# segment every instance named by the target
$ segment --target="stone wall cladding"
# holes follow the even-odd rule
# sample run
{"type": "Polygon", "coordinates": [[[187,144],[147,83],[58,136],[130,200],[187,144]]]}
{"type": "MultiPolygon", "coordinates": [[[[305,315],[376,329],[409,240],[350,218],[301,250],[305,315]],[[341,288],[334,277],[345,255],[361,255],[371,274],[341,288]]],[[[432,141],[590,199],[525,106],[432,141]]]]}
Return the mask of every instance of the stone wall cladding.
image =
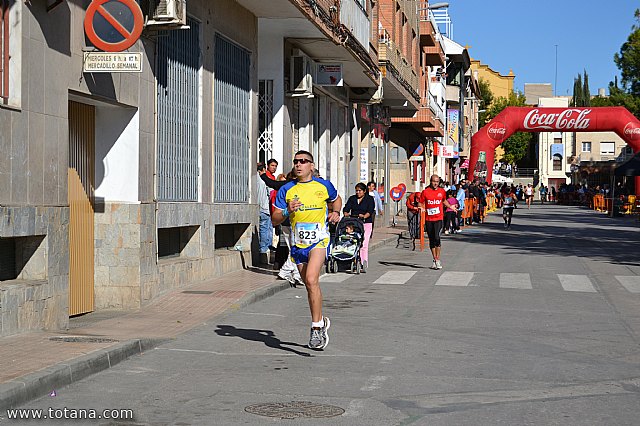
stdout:
{"type": "Polygon", "coordinates": [[[141,246],[141,204],[111,203],[106,202],[98,207],[95,216],[95,309],[119,309],[128,310],[140,307],[141,246]]]}
{"type": "MultiPolygon", "coordinates": [[[[141,250],[141,301],[143,305],[151,301],[156,297],[170,290],[187,286],[187,285],[220,276],[231,271],[242,269],[243,265],[242,253],[225,250],[215,250],[215,224],[247,223],[251,225],[240,241],[244,251],[249,252],[251,245],[251,231],[257,222],[258,212],[256,205],[238,204],[174,203],[158,203],[158,227],[199,226],[198,232],[194,235],[200,246],[198,257],[181,257],[156,261],[157,253],[155,226],[150,226],[142,230],[141,235],[149,239],[144,241],[141,250]]],[[[153,210],[146,214],[154,214],[153,210]]]]}
{"type": "Polygon", "coordinates": [[[34,275],[30,270],[28,278],[36,277],[44,279],[14,280],[0,282],[0,336],[7,336],[37,330],[53,330],[66,328],[68,324],[68,285],[69,263],[68,240],[69,208],[65,207],[0,207],[0,237],[10,238],[15,237],[44,236],[41,243],[47,245],[42,249],[46,254],[44,258],[45,265],[38,265],[45,269],[34,275]]]}

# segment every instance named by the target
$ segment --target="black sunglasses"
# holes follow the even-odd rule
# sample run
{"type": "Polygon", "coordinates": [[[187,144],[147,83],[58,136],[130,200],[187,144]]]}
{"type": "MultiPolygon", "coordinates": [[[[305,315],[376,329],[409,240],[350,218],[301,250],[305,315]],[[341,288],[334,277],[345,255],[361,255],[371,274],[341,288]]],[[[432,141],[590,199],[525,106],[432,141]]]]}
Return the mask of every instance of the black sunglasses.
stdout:
{"type": "Polygon", "coordinates": [[[302,164],[312,163],[314,161],[304,158],[300,158],[302,159],[293,159],[293,164],[295,165],[299,163],[302,164]]]}

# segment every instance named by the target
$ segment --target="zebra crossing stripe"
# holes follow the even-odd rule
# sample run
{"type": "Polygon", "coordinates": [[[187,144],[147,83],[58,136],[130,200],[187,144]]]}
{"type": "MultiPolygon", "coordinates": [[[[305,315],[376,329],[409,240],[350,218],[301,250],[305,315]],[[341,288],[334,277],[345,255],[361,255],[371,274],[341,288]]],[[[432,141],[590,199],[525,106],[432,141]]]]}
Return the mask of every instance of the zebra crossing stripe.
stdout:
{"type": "Polygon", "coordinates": [[[354,275],[351,274],[343,273],[343,272],[341,273],[335,273],[331,274],[329,273],[321,276],[320,279],[321,282],[338,283],[342,282],[348,279],[354,275]]]}
{"type": "Polygon", "coordinates": [[[565,291],[576,292],[597,292],[592,283],[590,279],[585,275],[570,275],[558,274],[558,277],[562,286],[565,291]]]}
{"type": "Polygon", "coordinates": [[[501,273],[500,276],[500,284],[499,284],[501,288],[522,289],[532,289],[531,279],[530,274],[526,273],[501,273]]]}
{"type": "Polygon", "coordinates": [[[630,293],[640,293],[640,276],[617,276],[615,277],[630,293]]]}
{"type": "Polygon", "coordinates": [[[444,272],[438,280],[435,285],[438,286],[451,286],[464,287],[468,286],[474,274],[473,272],[444,272]]]}
{"type": "Polygon", "coordinates": [[[390,271],[387,272],[375,281],[374,284],[404,284],[415,275],[416,272],[412,271],[390,271]]]}

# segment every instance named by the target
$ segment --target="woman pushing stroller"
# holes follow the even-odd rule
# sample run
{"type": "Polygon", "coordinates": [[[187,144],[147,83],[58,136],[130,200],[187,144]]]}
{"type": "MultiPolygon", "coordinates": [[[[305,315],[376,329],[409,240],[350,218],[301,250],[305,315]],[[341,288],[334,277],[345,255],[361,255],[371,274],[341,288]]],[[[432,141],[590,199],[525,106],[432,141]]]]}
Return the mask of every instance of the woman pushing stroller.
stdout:
{"type": "Polygon", "coordinates": [[[375,213],[375,202],[372,196],[368,194],[366,185],[362,183],[355,184],[355,194],[350,197],[343,209],[343,213],[345,217],[352,217],[361,219],[364,223],[364,229],[363,242],[360,251],[360,257],[362,265],[362,272],[365,272],[368,267],[368,249],[370,237],[373,229],[373,220],[375,213]]]}

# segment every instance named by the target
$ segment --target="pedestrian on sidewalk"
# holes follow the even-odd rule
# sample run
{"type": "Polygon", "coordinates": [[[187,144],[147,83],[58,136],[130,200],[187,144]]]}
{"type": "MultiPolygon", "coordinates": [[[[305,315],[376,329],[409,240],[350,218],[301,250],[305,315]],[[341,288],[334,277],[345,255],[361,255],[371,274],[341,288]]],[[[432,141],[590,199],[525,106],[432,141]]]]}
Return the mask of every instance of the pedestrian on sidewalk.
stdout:
{"type": "Polygon", "coordinates": [[[421,192],[420,206],[426,211],[426,229],[429,241],[430,250],[433,257],[433,263],[430,269],[442,269],[442,264],[440,259],[441,249],[441,242],[440,237],[443,227],[444,210],[443,206],[451,209],[457,213],[457,207],[449,203],[446,198],[446,193],[443,188],[439,188],[440,178],[438,175],[432,175],[430,179],[430,186],[421,192]]]}
{"type": "Polygon", "coordinates": [[[420,213],[419,206],[420,192],[414,192],[408,195],[406,202],[407,212],[408,229],[409,235],[412,240],[413,246],[413,250],[415,250],[415,240],[420,237],[420,213]]]}
{"type": "Polygon", "coordinates": [[[446,208],[444,216],[444,235],[453,234],[456,232],[457,211],[459,210],[459,205],[457,200],[455,196],[455,191],[450,189],[447,193],[448,197],[446,201],[452,206],[456,208],[455,212],[453,208],[446,208]]]}
{"type": "Polygon", "coordinates": [[[265,164],[260,162],[257,166],[258,179],[257,180],[257,196],[259,207],[259,231],[258,235],[260,256],[260,263],[268,265],[270,261],[270,247],[273,241],[273,228],[270,219],[270,215],[269,190],[261,177],[262,175],[266,174],[265,164]]]}
{"type": "Polygon", "coordinates": [[[329,318],[324,316],[322,310],[322,294],[319,282],[320,271],[324,264],[330,244],[330,235],[327,222],[336,223],[340,220],[340,211],[342,207],[342,200],[332,183],[321,178],[313,176],[315,168],[312,154],[307,151],[298,151],[293,158],[296,181],[289,182],[280,189],[276,197],[272,219],[274,225],[281,224],[289,216],[293,233],[291,252],[291,258],[297,265],[306,287],[312,323],[310,332],[309,349],[324,349],[329,343],[328,329],[331,327],[329,318]]]}
{"type": "Polygon", "coordinates": [[[462,179],[459,184],[458,190],[456,196],[457,201],[459,206],[458,211],[456,215],[456,232],[461,232],[461,226],[464,225],[462,215],[465,205],[467,184],[465,179],[462,179]]]}
{"type": "MultiPolygon", "coordinates": [[[[371,181],[366,185],[369,191],[369,195],[373,197],[375,205],[375,215],[373,218],[373,226],[375,226],[376,217],[384,214],[384,208],[381,196],[377,188],[377,185],[375,181],[371,181]]],[[[371,234],[373,234],[373,229],[371,234]]]]}
{"type": "Polygon", "coordinates": [[[266,173],[269,178],[273,180],[277,180],[275,175],[277,168],[278,164],[277,160],[276,160],[272,158],[267,161],[266,173]]]}
{"type": "Polygon", "coordinates": [[[363,183],[359,183],[355,185],[355,195],[350,196],[343,210],[344,217],[355,217],[361,219],[364,223],[364,237],[360,253],[362,272],[366,272],[368,265],[368,251],[369,243],[373,228],[373,218],[375,214],[375,200],[367,192],[367,186],[363,183]]]}
{"type": "MultiPolygon", "coordinates": [[[[289,281],[290,287],[295,287],[298,285],[304,285],[297,267],[290,258],[291,238],[291,227],[288,217],[281,225],[277,226],[280,230],[278,247],[276,251],[274,267],[279,266],[278,278],[289,281]]],[[[293,169],[286,175],[282,174],[278,176],[278,180],[273,180],[269,178],[267,174],[260,175],[267,186],[274,189],[270,202],[270,214],[273,215],[273,206],[278,190],[288,182],[295,180],[295,170],[293,169]]]]}

